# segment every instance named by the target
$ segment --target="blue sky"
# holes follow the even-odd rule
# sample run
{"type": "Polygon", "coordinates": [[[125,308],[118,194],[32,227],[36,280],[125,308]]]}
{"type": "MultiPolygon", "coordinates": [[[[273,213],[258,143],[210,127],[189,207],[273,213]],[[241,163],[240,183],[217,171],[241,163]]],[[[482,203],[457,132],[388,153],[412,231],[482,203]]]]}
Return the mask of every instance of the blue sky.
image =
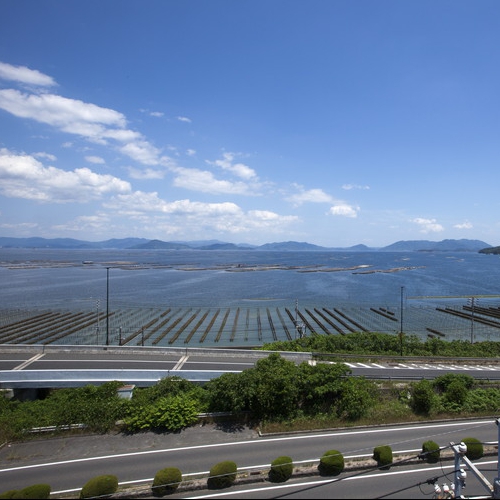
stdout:
{"type": "Polygon", "coordinates": [[[0,9],[0,236],[66,237],[98,241],[111,238],[140,237],[167,241],[216,239],[228,242],[258,244],[292,240],[332,247],[345,247],[361,243],[378,248],[400,240],[479,239],[496,246],[500,244],[500,139],[500,29],[500,2],[494,0],[73,0],[1,0],[0,9]]]}

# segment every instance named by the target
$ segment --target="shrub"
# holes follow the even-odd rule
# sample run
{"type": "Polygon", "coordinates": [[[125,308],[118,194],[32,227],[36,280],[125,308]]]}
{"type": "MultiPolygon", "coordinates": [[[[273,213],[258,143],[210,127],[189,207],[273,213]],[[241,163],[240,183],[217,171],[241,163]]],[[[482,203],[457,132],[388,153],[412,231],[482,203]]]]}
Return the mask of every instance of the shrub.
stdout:
{"type": "Polygon", "coordinates": [[[89,480],[83,487],[80,493],[80,499],[88,498],[105,496],[110,495],[116,492],[118,488],[118,480],[116,476],[112,475],[100,475],[102,476],[97,476],[89,480]]]}
{"type": "Polygon", "coordinates": [[[339,451],[335,450],[330,450],[325,452],[321,458],[318,467],[318,471],[321,476],[335,476],[340,474],[344,469],[345,464],[343,455],[339,451]]]}
{"type": "Polygon", "coordinates": [[[388,470],[393,461],[392,448],[387,445],[382,446],[378,446],[374,448],[373,453],[373,458],[377,463],[378,467],[382,470],[388,470]]]}
{"type": "Polygon", "coordinates": [[[12,499],[14,495],[19,491],[17,490],[9,490],[0,494],[0,499],[12,499]]]}
{"type": "Polygon", "coordinates": [[[435,406],[436,402],[436,396],[433,390],[433,387],[430,381],[424,379],[417,383],[412,386],[411,395],[411,407],[416,413],[421,414],[429,415],[435,406]]]}
{"type": "Polygon", "coordinates": [[[207,481],[207,485],[209,489],[222,489],[231,486],[234,482],[236,478],[237,472],[237,468],[236,464],[232,461],[223,461],[215,465],[210,469],[209,476],[207,481]]]}
{"type": "Polygon", "coordinates": [[[483,445],[478,439],[471,437],[465,437],[462,441],[467,447],[467,451],[465,455],[471,460],[477,460],[483,457],[484,451],[483,445]]]}
{"type": "Polygon", "coordinates": [[[291,458],[287,456],[280,456],[271,462],[271,467],[269,473],[269,480],[272,482],[285,482],[292,476],[293,470],[293,462],[291,458]]]}
{"type": "Polygon", "coordinates": [[[14,495],[9,498],[16,499],[32,499],[36,500],[48,499],[50,498],[51,487],[47,484],[36,484],[24,488],[20,490],[15,491],[14,495]]]}
{"type": "Polygon", "coordinates": [[[159,470],[156,474],[154,478],[152,489],[155,496],[162,496],[176,491],[179,485],[182,481],[182,476],[181,472],[178,468],[170,467],[159,470]]]}
{"type": "Polygon", "coordinates": [[[440,456],[440,449],[438,444],[431,440],[423,442],[422,449],[422,454],[421,458],[424,459],[429,463],[438,463],[440,456]]]}

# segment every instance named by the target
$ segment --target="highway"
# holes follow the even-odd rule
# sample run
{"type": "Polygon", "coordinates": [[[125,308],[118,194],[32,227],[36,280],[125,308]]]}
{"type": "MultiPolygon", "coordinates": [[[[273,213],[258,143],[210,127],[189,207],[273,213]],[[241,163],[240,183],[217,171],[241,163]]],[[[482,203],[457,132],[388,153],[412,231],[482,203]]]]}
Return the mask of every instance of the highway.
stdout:
{"type": "MultiPolygon", "coordinates": [[[[125,436],[98,436],[99,447],[91,440],[86,448],[82,437],[33,442],[31,452],[28,444],[16,450],[16,444],[0,450],[0,482],[2,491],[37,483],[51,484],[52,492],[75,497],[88,479],[103,474],[115,474],[121,484],[150,485],[157,470],[169,466],[179,467],[185,479],[200,475],[206,477],[210,468],[221,460],[233,460],[241,471],[256,471],[268,469],[271,461],[281,455],[290,456],[296,467],[317,464],[321,454],[334,448],[342,453],[346,461],[354,457],[368,460],[368,469],[345,471],[335,479],[316,476],[304,477],[277,485],[266,481],[253,484],[236,485],[222,492],[205,490],[176,492],[171,498],[288,498],[406,498],[430,498],[434,486],[424,482],[437,477],[440,483],[453,481],[453,461],[448,460],[435,464],[428,464],[422,461],[384,471],[376,471],[376,463],[371,458],[375,446],[390,445],[394,454],[403,453],[406,457],[419,455],[423,442],[431,439],[441,447],[449,446],[451,442],[458,443],[466,437],[474,437],[493,446],[498,442],[498,427],[494,418],[460,421],[421,423],[409,425],[382,426],[271,436],[263,436],[250,432],[228,434],[211,430],[194,428],[186,429],[181,435],[167,434],[152,448],[146,434],[143,438],[144,445],[138,444],[133,450],[113,452],[118,440],[126,440],[125,436]],[[51,457],[51,446],[57,446],[61,454],[51,457]],[[401,495],[401,488],[407,488],[401,495]]],[[[484,456],[484,463],[476,465],[491,484],[497,475],[497,456],[484,456]]],[[[485,490],[469,472],[467,483],[467,494],[484,495],[485,490]]]]}
{"type": "MultiPolygon", "coordinates": [[[[90,347],[64,346],[10,346],[0,346],[0,388],[75,387],[89,384],[98,384],[111,380],[117,380],[140,387],[153,385],[161,378],[175,375],[200,383],[228,372],[238,372],[253,367],[260,358],[268,356],[270,352],[232,349],[160,348],[136,348],[101,346],[90,347]]],[[[364,363],[358,361],[346,362],[354,376],[363,376],[374,379],[415,380],[426,378],[431,379],[448,372],[467,374],[475,378],[493,381],[500,380],[500,364],[487,360],[479,363],[468,360],[460,362],[456,360],[433,362],[402,359],[389,361],[364,363]]],[[[310,353],[294,353],[288,352],[281,355],[297,363],[303,362],[316,363],[310,353]]]]}

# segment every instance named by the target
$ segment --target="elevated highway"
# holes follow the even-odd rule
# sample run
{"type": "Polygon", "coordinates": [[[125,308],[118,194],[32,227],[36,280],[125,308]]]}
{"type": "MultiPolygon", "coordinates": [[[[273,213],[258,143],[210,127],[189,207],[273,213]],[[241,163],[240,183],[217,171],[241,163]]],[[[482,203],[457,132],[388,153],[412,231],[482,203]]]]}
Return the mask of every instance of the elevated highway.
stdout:
{"type": "MultiPolygon", "coordinates": [[[[202,384],[225,373],[237,373],[255,366],[258,360],[267,357],[272,351],[232,349],[106,346],[18,345],[0,345],[0,389],[40,389],[70,387],[81,387],[89,384],[98,385],[115,380],[127,385],[146,387],[154,385],[164,377],[177,376],[196,383],[202,384]]],[[[462,373],[487,381],[500,381],[500,363],[498,359],[445,358],[419,359],[398,356],[372,357],[364,362],[360,356],[351,357],[346,355],[322,355],[311,353],[280,352],[281,356],[296,363],[345,363],[353,375],[380,380],[407,380],[432,379],[449,372],[462,373]]]]}

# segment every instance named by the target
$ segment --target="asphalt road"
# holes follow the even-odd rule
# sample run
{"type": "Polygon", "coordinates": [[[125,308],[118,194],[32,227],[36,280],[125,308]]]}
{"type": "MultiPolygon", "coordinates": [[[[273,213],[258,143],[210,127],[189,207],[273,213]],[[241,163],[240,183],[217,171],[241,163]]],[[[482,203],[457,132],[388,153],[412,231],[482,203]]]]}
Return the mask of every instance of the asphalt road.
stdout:
{"type": "MultiPolygon", "coordinates": [[[[282,455],[290,456],[296,466],[316,464],[323,453],[331,449],[339,450],[347,460],[354,458],[368,460],[372,467],[377,464],[370,460],[375,446],[389,444],[394,452],[414,456],[420,453],[424,441],[431,439],[443,447],[468,437],[475,437],[483,442],[496,443],[498,439],[498,427],[494,418],[474,420],[346,429],[285,435],[261,436],[251,429],[209,425],[187,429],[177,434],[157,434],[149,433],[132,435],[114,434],[99,436],[41,439],[34,442],[7,444],[0,449],[0,478],[1,490],[17,489],[40,482],[50,484],[53,493],[76,496],[87,480],[100,474],[115,474],[121,484],[149,485],[158,469],[170,466],[178,467],[185,478],[202,475],[206,476],[211,467],[222,460],[233,460],[240,469],[248,472],[265,470],[274,459],[282,455]]],[[[385,479],[376,494],[369,483],[356,482],[356,495],[344,498],[375,498],[380,495],[437,475],[445,477],[427,464],[420,464],[427,470],[419,474],[420,479],[409,478],[394,484],[387,482],[397,468],[383,472],[385,479]]],[[[246,492],[237,498],[278,498],[276,489],[258,493],[246,492]]],[[[199,492],[176,492],[175,497],[192,497],[203,494],[199,492]]],[[[492,464],[490,456],[489,472],[484,472],[492,481],[497,466],[492,464]]],[[[312,497],[342,498],[330,492],[312,497]]],[[[418,491],[414,497],[404,494],[403,498],[424,498],[418,491]]],[[[376,476],[382,472],[372,471],[376,476]]],[[[241,489],[249,490],[248,485],[241,489]]],[[[302,481],[309,482],[311,477],[302,481]]],[[[342,488],[349,482],[344,481],[342,488]]],[[[206,491],[207,495],[215,493],[206,491]]]]}
{"type": "MultiPolygon", "coordinates": [[[[208,379],[226,372],[238,372],[252,367],[263,356],[263,352],[224,350],[188,350],[190,349],[152,351],[148,349],[125,349],[113,350],[81,348],[77,349],[73,348],[66,350],[22,351],[0,350],[0,388],[17,387],[9,381],[14,377],[26,379],[33,382],[24,382],[26,387],[35,387],[39,377],[47,377],[51,381],[47,383],[40,382],[38,387],[78,386],[88,383],[100,383],[107,380],[119,380],[125,383],[140,386],[152,385],[165,376],[178,375],[196,381],[208,379]]],[[[431,379],[446,373],[464,373],[478,379],[493,380],[500,380],[500,365],[493,360],[484,359],[482,363],[443,361],[433,363],[409,361],[404,359],[388,362],[374,363],[346,362],[354,375],[377,379],[408,380],[427,378],[431,379]]],[[[311,359],[304,353],[303,357],[292,358],[296,363],[311,359]]]]}

